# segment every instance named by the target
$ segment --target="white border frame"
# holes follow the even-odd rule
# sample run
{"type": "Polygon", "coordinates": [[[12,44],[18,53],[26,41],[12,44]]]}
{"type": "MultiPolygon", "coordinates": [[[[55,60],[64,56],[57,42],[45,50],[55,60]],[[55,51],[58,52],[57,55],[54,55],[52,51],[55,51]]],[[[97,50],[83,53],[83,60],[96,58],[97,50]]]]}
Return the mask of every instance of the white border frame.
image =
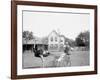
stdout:
{"type": "Polygon", "coordinates": [[[17,5],[17,75],[21,75],[32,74],[39,74],[54,73],[60,73],[64,72],[62,73],[67,72],[65,73],[70,72],[77,72],[90,71],[94,71],[94,10],[92,9],[83,9],[71,8],[67,8],[51,7],[47,7],[33,6],[21,5],[17,5]],[[70,12],[85,13],[89,13],[90,15],[90,27],[91,25],[90,30],[90,66],[86,66],[74,67],[70,67],[64,68],[66,67],[58,68],[42,68],[26,69],[22,69],[22,44],[21,46],[22,42],[22,10],[31,10],[46,11],[52,11],[67,12],[65,11],[70,12]]]}

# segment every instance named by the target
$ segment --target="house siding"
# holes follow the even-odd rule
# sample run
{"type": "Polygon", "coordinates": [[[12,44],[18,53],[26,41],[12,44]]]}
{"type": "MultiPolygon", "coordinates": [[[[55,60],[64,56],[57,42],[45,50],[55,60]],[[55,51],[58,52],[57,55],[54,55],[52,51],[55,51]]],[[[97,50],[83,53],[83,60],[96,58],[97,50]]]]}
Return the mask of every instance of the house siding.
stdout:
{"type": "Polygon", "coordinates": [[[63,48],[64,45],[64,41],[65,43],[64,37],[61,37],[57,32],[53,31],[52,31],[50,35],[48,37],[48,49],[51,51],[63,51],[64,50],[64,46],[63,48]]]}

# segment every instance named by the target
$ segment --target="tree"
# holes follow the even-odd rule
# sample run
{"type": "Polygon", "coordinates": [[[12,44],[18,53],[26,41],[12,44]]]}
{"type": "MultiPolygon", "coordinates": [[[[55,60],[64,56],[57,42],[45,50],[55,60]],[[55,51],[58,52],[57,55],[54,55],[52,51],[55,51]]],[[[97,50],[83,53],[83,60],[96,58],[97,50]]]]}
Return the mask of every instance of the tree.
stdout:
{"type": "Polygon", "coordinates": [[[34,39],[33,32],[30,32],[29,35],[29,40],[30,40],[34,39]]]}
{"type": "Polygon", "coordinates": [[[80,37],[77,37],[76,40],[76,45],[79,46],[85,46],[84,42],[83,41],[80,37]]]}
{"type": "Polygon", "coordinates": [[[71,47],[74,47],[75,45],[75,41],[66,37],[65,40],[65,42],[68,42],[71,47]]]}
{"type": "Polygon", "coordinates": [[[23,40],[24,40],[26,45],[26,49],[27,49],[27,45],[28,41],[34,39],[33,32],[25,31],[23,33],[23,40]]]}
{"type": "Polygon", "coordinates": [[[76,41],[76,45],[79,46],[85,46],[89,47],[90,41],[90,35],[89,31],[84,31],[86,32],[82,32],[77,36],[76,41]]]}
{"type": "Polygon", "coordinates": [[[25,31],[23,33],[23,38],[27,39],[25,40],[29,40],[33,39],[33,32],[25,31]]]}

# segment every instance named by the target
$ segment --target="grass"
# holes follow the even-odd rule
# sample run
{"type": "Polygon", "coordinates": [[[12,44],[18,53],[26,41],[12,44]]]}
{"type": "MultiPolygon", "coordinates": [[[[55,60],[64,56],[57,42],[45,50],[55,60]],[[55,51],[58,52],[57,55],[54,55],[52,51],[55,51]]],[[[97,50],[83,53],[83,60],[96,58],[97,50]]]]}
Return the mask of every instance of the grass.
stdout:
{"type": "MultiPolygon", "coordinates": [[[[70,52],[72,54],[70,56],[71,66],[88,66],[89,64],[89,51],[74,51],[70,52]]],[[[29,68],[41,68],[42,67],[42,63],[41,58],[37,57],[34,56],[34,53],[30,52],[31,51],[27,51],[23,53],[23,61],[22,59],[23,64],[22,64],[24,69],[29,68]]],[[[57,67],[56,60],[63,52],[51,52],[51,53],[48,57],[44,57],[45,62],[44,63],[45,67],[57,67]]],[[[63,58],[66,58],[62,61],[64,62],[67,62],[68,57],[67,56],[63,58]]],[[[63,66],[63,64],[59,65],[62,66],[63,66]]],[[[67,68],[67,65],[66,66],[67,68]]]]}

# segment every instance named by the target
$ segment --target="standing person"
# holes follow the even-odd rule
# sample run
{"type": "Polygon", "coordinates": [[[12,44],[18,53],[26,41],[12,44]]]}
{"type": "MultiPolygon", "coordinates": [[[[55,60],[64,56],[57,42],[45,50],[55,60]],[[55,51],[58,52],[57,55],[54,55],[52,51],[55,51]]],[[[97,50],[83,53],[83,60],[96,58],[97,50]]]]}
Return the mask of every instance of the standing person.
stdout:
{"type": "Polygon", "coordinates": [[[71,62],[70,55],[71,55],[69,51],[72,51],[74,49],[69,45],[68,41],[65,46],[63,47],[65,47],[64,52],[67,56],[67,60],[65,61],[67,61],[67,65],[70,66],[71,66],[71,62]]]}
{"type": "Polygon", "coordinates": [[[62,52],[62,53],[57,59],[56,57],[55,64],[56,62],[56,67],[62,67],[71,66],[70,53],[69,51],[73,49],[69,46],[68,42],[65,46],[64,44],[64,52],[62,52]]]}

